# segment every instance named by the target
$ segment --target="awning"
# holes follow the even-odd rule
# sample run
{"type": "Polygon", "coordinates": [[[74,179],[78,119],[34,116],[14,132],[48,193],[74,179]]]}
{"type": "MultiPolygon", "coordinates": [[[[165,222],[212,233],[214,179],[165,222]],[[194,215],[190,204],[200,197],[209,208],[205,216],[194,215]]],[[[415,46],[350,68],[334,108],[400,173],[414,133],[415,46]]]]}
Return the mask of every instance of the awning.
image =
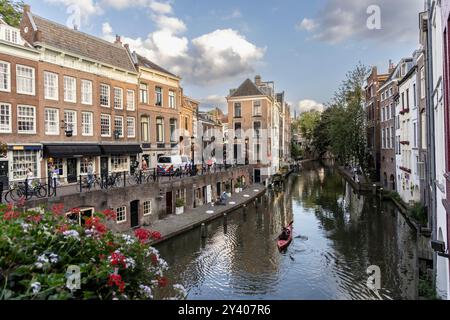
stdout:
{"type": "Polygon", "coordinates": [[[140,145],[102,145],[101,147],[103,154],[108,155],[115,154],[120,155],[135,154],[139,154],[143,152],[143,151],[140,145]]]}
{"type": "Polygon", "coordinates": [[[44,145],[44,156],[47,157],[61,158],[80,157],[87,156],[91,157],[96,156],[100,156],[102,153],[100,147],[97,145],[86,145],[81,144],[77,145],[44,145]]]}

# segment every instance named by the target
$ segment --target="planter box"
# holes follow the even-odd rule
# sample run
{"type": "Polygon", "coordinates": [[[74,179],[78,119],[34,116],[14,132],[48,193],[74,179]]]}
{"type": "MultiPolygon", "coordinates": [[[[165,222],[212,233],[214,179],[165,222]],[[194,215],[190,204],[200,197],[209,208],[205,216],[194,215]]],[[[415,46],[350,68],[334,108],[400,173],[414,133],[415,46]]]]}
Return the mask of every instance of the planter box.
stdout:
{"type": "Polygon", "coordinates": [[[177,207],[176,210],[176,215],[180,215],[184,213],[184,207],[177,207]]]}

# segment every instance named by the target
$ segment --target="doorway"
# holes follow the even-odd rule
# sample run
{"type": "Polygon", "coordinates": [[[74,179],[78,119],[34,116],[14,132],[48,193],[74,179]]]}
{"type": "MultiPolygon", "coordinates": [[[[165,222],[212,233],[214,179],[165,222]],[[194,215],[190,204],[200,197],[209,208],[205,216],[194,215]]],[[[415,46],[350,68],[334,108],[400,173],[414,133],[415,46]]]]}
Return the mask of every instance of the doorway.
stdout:
{"type": "Polygon", "coordinates": [[[101,160],[101,165],[100,172],[102,177],[107,177],[109,173],[109,158],[107,157],[102,157],[101,160]]]}
{"type": "Polygon", "coordinates": [[[78,180],[77,160],[76,158],[75,158],[70,158],[72,159],[67,159],[67,177],[68,183],[76,183],[78,180]]]}
{"type": "Polygon", "coordinates": [[[166,214],[169,215],[173,214],[173,192],[167,192],[166,195],[166,214]]]}
{"type": "Polygon", "coordinates": [[[259,169],[255,169],[254,172],[254,183],[259,184],[261,183],[261,170],[259,169]]]}
{"type": "Polygon", "coordinates": [[[131,228],[134,228],[139,227],[139,211],[140,201],[138,200],[131,202],[130,206],[131,224],[131,228]]]}

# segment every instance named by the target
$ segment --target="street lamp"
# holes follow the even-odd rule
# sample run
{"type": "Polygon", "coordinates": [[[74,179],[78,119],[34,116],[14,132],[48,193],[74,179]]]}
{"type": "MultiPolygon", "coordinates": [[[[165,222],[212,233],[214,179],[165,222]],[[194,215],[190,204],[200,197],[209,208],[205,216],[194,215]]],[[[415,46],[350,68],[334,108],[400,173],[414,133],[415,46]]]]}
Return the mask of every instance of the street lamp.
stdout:
{"type": "Polygon", "coordinates": [[[204,164],[204,136],[202,136],[202,168],[204,164]]]}
{"type": "Polygon", "coordinates": [[[246,137],[245,142],[246,151],[246,155],[245,164],[248,165],[249,165],[249,149],[248,151],[249,143],[249,139],[250,138],[246,137]]]}
{"type": "Polygon", "coordinates": [[[195,138],[193,135],[191,138],[191,143],[192,159],[192,174],[194,175],[196,174],[195,157],[195,138]]]}

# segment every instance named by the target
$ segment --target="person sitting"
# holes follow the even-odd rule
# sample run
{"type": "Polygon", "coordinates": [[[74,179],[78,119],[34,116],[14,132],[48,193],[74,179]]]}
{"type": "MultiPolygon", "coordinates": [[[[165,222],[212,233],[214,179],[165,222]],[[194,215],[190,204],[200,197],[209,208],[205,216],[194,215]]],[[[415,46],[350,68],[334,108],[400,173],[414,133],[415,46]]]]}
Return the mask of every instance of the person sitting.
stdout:
{"type": "Polygon", "coordinates": [[[289,239],[290,235],[290,230],[287,228],[283,228],[282,234],[280,235],[279,240],[283,241],[287,241],[289,239]]]}
{"type": "Polygon", "coordinates": [[[217,205],[221,205],[225,206],[227,205],[228,197],[228,196],[226,192],[223,192],[217,203],[217,205]]]}

